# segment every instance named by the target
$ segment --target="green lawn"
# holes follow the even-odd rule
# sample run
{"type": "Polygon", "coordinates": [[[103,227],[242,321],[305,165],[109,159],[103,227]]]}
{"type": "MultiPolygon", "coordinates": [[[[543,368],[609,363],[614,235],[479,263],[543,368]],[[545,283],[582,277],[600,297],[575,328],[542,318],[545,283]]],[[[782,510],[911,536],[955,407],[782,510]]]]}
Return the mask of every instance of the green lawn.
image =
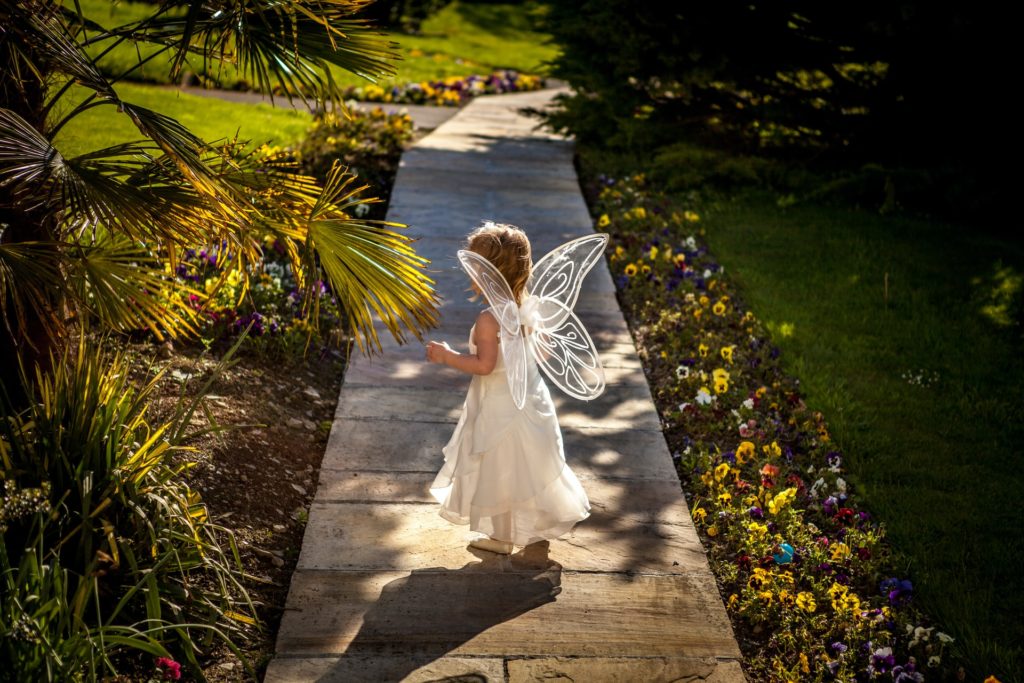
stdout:
{"type": "Polygon", "coordinates": [[[984,305],[993,289],[1019,289],[1024,260],[1021,246],[988,238],[974,228],[842,209],[808,206],[779,210],[771,202],[748,197],[705,209],[708,245],[741,288],[750,308],[769,325],[788,371],[800,379],[809,407],[822,411],[868,509],[887,525],[892,543],[903,554],[921,606],[958,640],[955,644],[982,676],[995,672],[1003,682],[1024,676],[1024,573],[1021,559],[1024,546],[1018,495],[1024,490],[1021,453],[1024,419],[1020,388],[1024,378],[1020,331],[1007,330],[984,305]],[[902,374],[923,370],[939,374],[931,386],[912,385],[902,374]],[[790,336],[781,336],[786,322],[793,327],[790,336]]]}
{"type": "MultiPolygon", "coordinates": [[[[128,102],[144,106],[176,119],[192,132],[207,142],[234,136],[237,131],[241,139],[248,139],[257,144],[267,142],[283,146],[299,141],[313,122],[310,114],[286,108],[276,108],[267,104],[240,104],[185,94],[172,89],[121,82],[117,87],[118,94],[128,102]]],[[[64,155],[69,156],[127,141],[141,139],[142,135],[125,114],[118,113],[113,106],[101,106],[90,110],[79,116],[58,133],[55,144],[64,155]]],[[[75,87],[61,102],[76,103],[89,92],[83,88],[75,87]]]]}
{"type": "MultiPolygon", "coordinates": [[[[498,68],[512,68],[531,73],[543,73],[542,62],[554,57],[559,49],[548,43],[549,37],[534,29],[536,15],[543,7],[532,2],[520,5],[502,4],[477,4],[453,2],[425,21],[418,35],[389,34],[390,39],[399,42],[402,59],[394,64],[398,74],[382,83],[404,83],[489,72],[498,68]]],[[[140,3],[112,3],[107,0],[79,0],[83,13],[103,26],[116,26],[145,16],[151,7],[140,3]]],[[[120,75],[139,63],[135,45],[121,44],[102,59],[104,72],[120,75]]],[[[129,76],[134,80],[169,84],[167,53],[142,66],[129,76]]],[[[223,87],[236,88],[243,77],[227,64],[222,70],[211,69],[223,87]]],[[[369,81],[339,69],[331,69],[341,85],[365,85],[369,81]]],[[[139,49],[144,58],[159,48],[142,44],[139,49]]],[[[104,45],[92,48],[97,55],[104,45]]],[[[198,71],[201,65],[195,62],[193,70],[198,71]]],[[[65,0],[72,7],[72,0],[65,0]]]]}

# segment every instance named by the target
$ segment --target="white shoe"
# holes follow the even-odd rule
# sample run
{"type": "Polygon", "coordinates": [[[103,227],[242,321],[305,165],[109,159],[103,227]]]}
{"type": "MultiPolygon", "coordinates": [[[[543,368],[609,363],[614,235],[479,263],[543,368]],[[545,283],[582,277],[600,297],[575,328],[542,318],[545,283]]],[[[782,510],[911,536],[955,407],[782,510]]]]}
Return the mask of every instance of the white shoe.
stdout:
{"type": "Polygon", "coordinates": [[[514,549],[514,545],[510,542],[499,541],[485,537],[473,540],[468,544],[472,547],[501,554],[511,554],[514,549]]]}

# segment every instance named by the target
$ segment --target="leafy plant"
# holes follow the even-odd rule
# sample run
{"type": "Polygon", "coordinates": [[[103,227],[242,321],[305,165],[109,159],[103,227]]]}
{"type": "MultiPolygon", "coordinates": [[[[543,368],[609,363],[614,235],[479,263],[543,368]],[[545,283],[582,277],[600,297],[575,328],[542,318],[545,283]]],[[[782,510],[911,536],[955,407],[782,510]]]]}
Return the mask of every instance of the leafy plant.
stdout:
{"type": "MultiPolygon", "coordinates": [[[[76,8],[45,0],[0,5],[2,67],[0,76],[0,302],[5,329],[0,333],[0,353],[45,362],[50,348],[60,343],[69,321],[94,318],[109,329],[149,328],[159,336],[195,335],[197,317],[172,276],[180,249],[226,244],[220,286],[233,271],[242,279],[240,298],[248,288],[248,265],[260,260],[263,237],[268,231],[289,244],[287,253],[305,298],[304,314],[315,313],[314,288],[317,279],[329,279],[342,300],[343,311],[361,349],[371,351],[381,344],[368,312],[375,311],[393,335],[404,339],[403,326],[417,336],[436,322],[436,298],[423,268],[428,261],[416,255],[408,238],[394,231],[401,224],[362,220],[350,212],[369,201],[343,166],[334,168],[322,187],[281,156],[256,154],[238,139],[214,144],[200,139],[172,118],[125,100],[118,93],[118,82],[135,69],[113,76],[102,73],[91,45],[158,44],[158,51],[139,54],[138,65],[163,54],[174,78],[189,59],[205,67],[230,62],[265,93],[276,84],[320,103],[341,104],[341,91],[328,71],[331,64],[371,79],[392,73],[393,46],[351,15],[363,4],[352,0],[229,3],[214,7],[177,0],[150,6],[145,14],[111,28],[76,8]],[[53,141],[62,127],[94,107],[107,107],[129,118],[145,139],[65,158],[53,141]],[[80,102],[69,101],[82,87],[88,93],[80,102]]],[[[0,372],[13,392],[17,373],[9,364],[0,372]]],[[[185,291],[205,299],[208,291],[185,291]]]]}
{"type": "Polygon", "coordinates": [[[37,368],[34,379],[21,366],[22,384],[28,391],[28,407],[18,410],[5,399],[0,424],[0,454],[6,495],[3,541],[0,547],[2,609],[0,655],[5,665],[0,670],[42,680],[76,680],[87,671],[93,679],[99,666],[113,672],[115,654],[126,647],[164,656],[175,650],[198,672],[198,653],[216,637],[239,655],[235,640],[260,627],[245,586],[241,560],[231,531],[212,522],[198,493],[185,484],[180,475],[194,464],[186,460],[185,427],[208,385],[185,402],[170,421],[154,425],[146,419],[146,405],[163,370],[136,391],[129,378],[130,365],[122,352],[100,351],[98,342],[81,335],[77,346],[50,360],[50,371],[37,368]]]}

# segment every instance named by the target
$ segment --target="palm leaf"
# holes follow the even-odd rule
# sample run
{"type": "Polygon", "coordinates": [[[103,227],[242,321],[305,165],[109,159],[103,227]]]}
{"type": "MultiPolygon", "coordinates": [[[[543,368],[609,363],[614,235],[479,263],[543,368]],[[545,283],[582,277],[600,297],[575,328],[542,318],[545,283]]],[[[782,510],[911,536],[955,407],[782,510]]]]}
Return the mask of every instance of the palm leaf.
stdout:
{"type": "Polygon", "coordinates": [[[153,143],[146,141],[124,143],[67,159],[40,133],[13,111],[0,108],[0,187],[9,187],[21,210],[30,212],[44,207],[59,213],[63,224],[72,228],[103,226],[139,238],[146,238],[160,242],[195,242],[209,235],[198,220],[208,211],[205,199],[188,190],[179,177],[157,182],[146,174],[154,165],[153,153],[157,151],[153,143]]]}
{"type": "Polygon", "coordinates": [[[270,93],[276,83],[288,94],[313,95],[319,100],[339,100],[341,92],[326,66],[332,64],[372,81],[396,73],[391,62],[400,58],[395,44],[363,20],[352,16],[367,3],[355,0],[298,0],[286,3],[238,0],[218,4],[215,10],[200,0],[162,3],[157,14],[134,25],[114,29],[112,33],[130,32],[134,39],[174,46],[175,54],[172,60],[171,79],[177,78],[190,53],[202,58],[202,71],[209,72],[214,64],[232,63],[261,91],[270,93]],[[175,15],[184,8],[184,16],[175,15]]]}
{"type": "Polygon", "coordinates": [[[398,341],[405,342],[402,324],[421,340],[423,331],[437,324],[437,297],[432,288],[433,282],[422,270],[429,260],[417,255],[410,245],[411,239],[386,227],[405,227],[398,223],[352,219],[349,212],[359,204],[374,201],[358,196],[365,187],[351,187],[355,177],[336,161],[329,174],[322,194],[310,214],[308,225],[309,239],[357,336],[356,343],[364,353],[382,348],[373,321],[374,312],[398,341]]]}
{"type": "Polygon", "coordinates": [[[205,298],[205,293],[176,282],[166,271],[163,261],[147,249],[120,237],[111,239],[85,247],[69,247],[65,264],[69,287],[79,307],[93,313],[108,327],[126,331],[148,327],[158,339],[162,340],[165,331],[172,336],[197,333],[195,312],[185,297],[192,294],[205,298]]]}

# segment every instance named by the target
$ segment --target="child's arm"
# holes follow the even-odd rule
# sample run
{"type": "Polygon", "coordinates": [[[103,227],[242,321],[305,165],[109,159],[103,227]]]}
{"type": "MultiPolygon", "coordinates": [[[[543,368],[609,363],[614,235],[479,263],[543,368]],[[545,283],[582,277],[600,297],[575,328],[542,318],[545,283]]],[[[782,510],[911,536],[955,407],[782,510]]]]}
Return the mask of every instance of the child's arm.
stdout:
{"type": "Polygon", "coordinates": [[[492,372],[497,362],[499,325],[497,321],[488,311],[484,311],[478,316],[474,333],[474,343],[478,349],[476,354],[462,354],[436,342],[429,342],[427,350],[427,358],[432,362],[443,363],[461,371],[471,374],[487,375],[492,372]]]}

